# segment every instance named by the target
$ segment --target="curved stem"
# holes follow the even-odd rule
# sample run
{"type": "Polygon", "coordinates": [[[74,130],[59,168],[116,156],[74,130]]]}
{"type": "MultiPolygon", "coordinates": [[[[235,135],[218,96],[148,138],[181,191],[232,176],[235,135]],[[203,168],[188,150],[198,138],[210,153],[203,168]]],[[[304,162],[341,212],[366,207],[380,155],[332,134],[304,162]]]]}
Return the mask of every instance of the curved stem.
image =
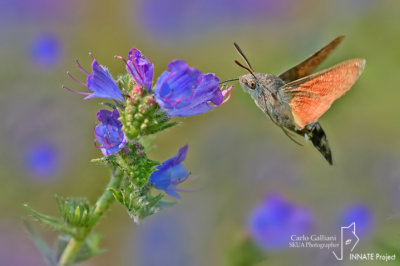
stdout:
{"type": "Polygon", "coordinates": [[[92,216],[89,225],[80,232],[79,237],[73,237],[69,242],[63,252],[59,261],[59,266],[64,266],[71,265],[83,244],[84,244],[87,237],[90,233],[99,220],[112,204],[114,201],[114,197],[109,189],[110,188],[117,190],[119,189],[122,181],[122,176],[117,169],[112,175],[109,183],[103,194],[100,197],[93,208],[92,216]]]}

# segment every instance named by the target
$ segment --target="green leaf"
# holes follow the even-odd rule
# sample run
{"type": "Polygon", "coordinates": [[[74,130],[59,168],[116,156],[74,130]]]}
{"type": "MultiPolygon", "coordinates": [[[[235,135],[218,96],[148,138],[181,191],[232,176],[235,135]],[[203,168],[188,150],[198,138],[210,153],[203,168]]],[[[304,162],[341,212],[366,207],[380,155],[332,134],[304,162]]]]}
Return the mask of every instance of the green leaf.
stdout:
{"type": "Polygon", "coordinates": [[[164,195],[160,193],[160,194],[153,196],[151,193],[149,186],[142,187],[138,187],[131,183],[127,183],[119,191],[115,190],[110,190],[113,194],[116,200],[126,207],[127,211],[130,216],[136,223],[140,223],[141,220],[158,212],[164,207],[172,205],[174,203],[165,201],[166,202],[161,201],[164,195]]]}
{"type": "Polygon", "coordinates": [[[24,224],[31,237],[35,244],[38,248],[43,256],[44,259],[49,266],[57,266],[58,264],[55,255],[51,249],[47,244],[33,229],[30,224],[27,220],[24,220],[24,224]]]}
{"type": "Polygon", "coordinates": [[[122,194],[113,188],[108,188],[108,190],[112,192],[113,195],[117,201],[122,203],[123,201],[123,199],[122,194]]]}
{"type": "Polygon", "coordinates": [[[118,86],[124,93],[129,94],[133,87],[133,85],[135,81],[132,79],[130,74],[123,74],[118,76],[117,77],[117,82],[118,86]]]}
{"type": "Polygon", "coordinates": [[[100,165],[106,165],[111,166],[111,168],[119,167],[117,161],[116,163],[117,157],[114,153],[113,155],[105,156],[104,156],[100,158],[91,159],[90,163],[91,162],[100,165]]]}
{"type": "Polygon", "coordinates": [[[71,238],[69,235],[59,235],[54,244],[54,248],[57,260],[58,262],[67,245],[71,238]]]}
{"type": "Polygon", "coordinates": [[[152,136],[141,136],[138,140],[141,144],[146,152],[147,153],[149,153],[155,149],[155,145],[154,147],[153,143],[156,137],[152,136]]]}
{"type": "Polygon", "coordinates": [[[157,125],[151,126],[148,127],[145,132],[145,135],[149,135],[154,134],[161,131],[176,125],[179,123],[177,122],[162,122],[157,125]]]}
{"type": "Polygon", "coordinates": [[[59,219],[49,216],[42,214],[38,212],[32,208],[27,204],[24,204],[24,207],[30,212],[33,217],[46,224],[54,228],[55,229],[73,236],[76,236],[76,232],[63,221],[59,219]]]}

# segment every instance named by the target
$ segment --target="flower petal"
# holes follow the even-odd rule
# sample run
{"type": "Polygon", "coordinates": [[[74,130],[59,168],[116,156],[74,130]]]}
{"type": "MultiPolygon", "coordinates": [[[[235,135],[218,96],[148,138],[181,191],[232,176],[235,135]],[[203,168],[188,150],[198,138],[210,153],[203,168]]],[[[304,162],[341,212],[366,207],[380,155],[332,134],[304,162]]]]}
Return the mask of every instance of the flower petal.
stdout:
{"type": "Polygon", "coordinates": [[[169,111],[168,114],[173,117],[184,117],[198,115],[206,112],[216,107],[208,103],[204,103],[194,106],[189,106],[186,108],[177,109],[169,111]]]}
{"type": "Polygon", "coordinates": [[[130,52],[129,50],[128,60],[126,66],[127,71],[130,72],[138,85],[145,88],[150,93],[152,82],[153,76],[154,66],[150,60],[150,59],[142,55],[138,49],[133,48],[130,52]]]}
{"type": "Polygon", "coordinates": [[[224,103],[224,95],[219,87],[219,79],[213,74],[202,74],[199,70],[189,67],[183,60],[174,60],[169,63],[168,67],[171,72],[166,71],[161,75],[156,84],[154,91],[156,100],[160,107],[165,110],[170,117],[182,117],[195,115],[207,112],[215,107],[224,103]]]}
{"type": "Polygon", "coordinates": [[[124,99],[121,91],[106,68],[98,64],[95,58],[92,63],[92,73],[88,76],[87,80],[87,84],[89,91],[94,92],[91,94],[84,98],[88,99],[96,97],[102,98],[113,99],[117,101],[123,101],[124,99]]]}
{"type": "Polygon", "coordinates": [[[171,158],[165,161],[160,165],[156,167],[158,169],[150,175],[150,183],[154,185],[154,187],[158,189],[163,190],[169,195],[176,197],[180,197],[177,192],[177,185],[185,181],[188,177],[190,173],[181,163],[185,160],[187,153],[188,145],[186,145],[178,150],[178,154],[171,158]]]}
{"type": "Polygon", "coordinates": [[[189,67],[185,61],[177,59],[176,59],[172,61],[168,64],[168,69],[172,72],[177,72],[184,71],[189,67]]]}
{"type": "Polygon", "coordinates": [[[102,110],[98,111],[97,116],[100,123],[96,126],[94,131],[96,139],[99,144],[98,148],[100,148],[103,154],[107,156],[116,153],[126,145],[127,140],[122,130],[122,123],[118,120],[119,116],[118,110],[116,109],[112,112],[108,110],[102,110]]]}
{"type": "Polygon", "coordinates": [[[219,79],[213,74],[209,73],[203,75],[202,80],[198,87],[196,88],[194,98],[195,98],[197,102],[206,102],[215,97],[215,95],[220,93],[222,97],[222,94],[219,88],[219,79]]]}

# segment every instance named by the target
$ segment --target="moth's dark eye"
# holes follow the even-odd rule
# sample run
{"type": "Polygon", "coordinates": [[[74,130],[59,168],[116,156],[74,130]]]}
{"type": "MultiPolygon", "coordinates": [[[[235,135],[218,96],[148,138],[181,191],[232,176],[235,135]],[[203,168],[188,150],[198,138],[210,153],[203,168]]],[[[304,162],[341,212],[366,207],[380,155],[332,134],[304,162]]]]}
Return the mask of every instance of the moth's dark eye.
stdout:
{"type": "Polygon", "coordinates": [[[250,81],[249,80],[248,85],[251,89],[255,89],[256,88],[256,84],[255,81],[250,81]]]}

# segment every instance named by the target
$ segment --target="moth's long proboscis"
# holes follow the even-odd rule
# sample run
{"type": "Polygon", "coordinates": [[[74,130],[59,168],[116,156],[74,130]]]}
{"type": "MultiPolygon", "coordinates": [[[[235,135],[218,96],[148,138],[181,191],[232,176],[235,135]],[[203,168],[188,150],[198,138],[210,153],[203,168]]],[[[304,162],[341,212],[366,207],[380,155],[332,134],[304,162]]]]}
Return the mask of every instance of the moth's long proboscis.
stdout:
{"type": "Polygon", "coordinates": [[[220,82],[219,84],[222,84],[227,82],[239,80],[239,78],[233,78],[235,79],[231,79],[220,82]]]}

